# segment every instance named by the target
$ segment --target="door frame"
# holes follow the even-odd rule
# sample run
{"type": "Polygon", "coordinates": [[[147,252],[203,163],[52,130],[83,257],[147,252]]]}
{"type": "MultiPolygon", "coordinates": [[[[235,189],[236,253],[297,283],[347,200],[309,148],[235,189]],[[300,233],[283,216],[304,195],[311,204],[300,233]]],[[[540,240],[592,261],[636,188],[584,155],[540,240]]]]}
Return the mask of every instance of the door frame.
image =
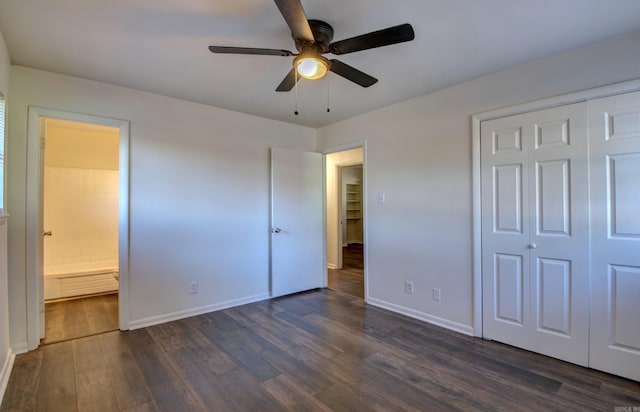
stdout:
{"type": "MultiPolygon", "coordinates": [[[[325,156],[331,154],[361,148],[363,152],[362,167],[362,177],[361,200],[363,231],[363,240],[364,246],[363,251],[364,269],[364,299],[366,303],[369,299],[368,278],[368,229],[367,190],[367,140],[362,140],[341,145],[328,147],[322,152],[325,156]]],[[[341,166],[351,166],[350,165],[336,165],[336,174],[338,181],[337,194],[338,210],[342,210],[341,201],[341,174],[339,170],[341,166]]],[[[337,262],[342,266],[342,261],[340,225],[340,217],[338,217],[338,226],[336,232],[338,234],[339,248],[337,262]]],[[[325,183],[324,187],[325,199],[327,198],[327,186],[325,183]]],[[[325,240],[328,236],[325,224],[325,240]]],[[[327,279],[325,286],[328,284],[328,274],[327,279]]],[[[326,214],[326,204],[325,206],[325,216],[326,214]]],[[[324,255],[327,256],[327,251],[324,255]]]]}
{"type": "Polygon", "coordinates": [[[502,108],[471,115],[472,129],[472,236],[473,251],[472,255],[473,303],[473,334],[477,337],[483,337],[482,312],[482,278],[481,203],[481,164],[480,141],[480,122],[494,119],[562,106],[625,93],[640,91],[640,79],[636,79],[589,89],[502,108]]]}
{"type": "Polygon", "coordinates": [[[43,255],[43,164],[44,160],[40,127],[41,119],[59,119],[119,128],[119,275],[120,279],[118,313],[120,330],[127,330],[129,326],[129,242],[130,152],[130,129],[129,122],[124,120],[71,112],[34,106],[29,106],[28,113],[27,145],[26,216],[26,231],[27,341],[28,350],[37,349],[44,330],[43,317],[44,308],[43,301],[44,292],[43,255]]]}

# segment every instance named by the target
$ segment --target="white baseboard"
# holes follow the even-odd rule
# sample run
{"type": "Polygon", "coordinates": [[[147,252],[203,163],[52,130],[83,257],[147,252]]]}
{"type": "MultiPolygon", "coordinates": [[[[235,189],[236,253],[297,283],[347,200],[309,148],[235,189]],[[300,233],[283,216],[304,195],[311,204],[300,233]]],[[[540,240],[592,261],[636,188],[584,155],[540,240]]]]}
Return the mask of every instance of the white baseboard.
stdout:
{"type": "Polygon", "coordinates": [[[269,293],[265,293],[238,299],[223,302],[211,305],[208,305],[186,310],[166,314],[162,315],[149,317],[137,320],[133,320],[129,322],[129,329],[132,330],[155,325],[181,319],[221,310],[268,299],[271,297],[269,293]]]}
{"type": "Polygon", "coordinates": [[[4,398],[4,396],[9,380],[15,359],[15,355],[10,347],[7,352],[5,361],[0,372],[0,404],[4,398]]]}
{"type": "Polygon", "coordinates": [[[28,343],[25,342],[20,344],[14,345],[11,346],[11,350],[14,355],[16,355],[28,352],[29,350],[28,343]]]}
{"type": "Polygon", "coordinates": [[[422,312],[421,312],[385,301],[373,298],[368,298],[366,303],[394,312],[438,326],[469,336],[474,336],[473,330],[472,326],[462,324],[422,312]]]}
{"type": "Polygon", "coordinates": [[[336,264],[331,263],[327,263],[327,268],[330,269],[336,269],[336,264]]]}

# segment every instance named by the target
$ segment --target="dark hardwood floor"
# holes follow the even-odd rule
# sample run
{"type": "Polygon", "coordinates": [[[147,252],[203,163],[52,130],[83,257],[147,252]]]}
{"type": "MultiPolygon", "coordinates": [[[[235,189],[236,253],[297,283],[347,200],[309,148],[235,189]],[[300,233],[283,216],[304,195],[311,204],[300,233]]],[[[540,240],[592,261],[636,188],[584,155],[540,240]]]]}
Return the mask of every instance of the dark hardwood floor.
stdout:
{"type": "Polygon", "coordinates": [[[462,335],[365,304],[362,299],[323,289],[238,307],[128,332],[119,331],[43,346],[38,350],[17,356],[2,406],[1,411],[254,411],[301,410],[540,411],[614,411],[616,407],[640,407],[640,383],[623,379],[504,345],[462,335]]]}
{"type": "Polygon", "coordinates": [[[118,329],[118,293],[81,298],[45,304],[45,338],[40,343],[46,344],[93,335],[118,329]]]}
{"type": "Polygon", "coordinates": [[[346,247],[343,247],[343,269],[328,269],[328,288],[340,291],[357,297],[364,298],[364,267],[363,244],[350,244],[346,247]]]}

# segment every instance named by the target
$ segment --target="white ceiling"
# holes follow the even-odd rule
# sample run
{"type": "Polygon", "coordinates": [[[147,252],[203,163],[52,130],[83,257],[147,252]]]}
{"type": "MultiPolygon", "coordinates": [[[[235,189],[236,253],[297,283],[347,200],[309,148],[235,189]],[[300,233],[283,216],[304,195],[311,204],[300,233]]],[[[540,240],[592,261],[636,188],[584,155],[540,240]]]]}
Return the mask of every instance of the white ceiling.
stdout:
{"type": "Polygon", "coordinates": [[[296,92],[276,93],[275,88],[290,69],[292,57],[227,55],[209,53],[208,44],[295,50],[287,25],[273,2],[265,0],[0,0],[0,26],[13,64],[31,67],[127,87],[312,127],[319,127],[454,84],[580,46],[640,29],[640,0],[301,0],[308,18],[324,20],[334,27],[334,41],[407,22],[413,25],[416,36],[415,41],[341,56],[341,60],[379,79],[377,84],[365,89],[333,74],[320,81],[301,80],[297,94],[299,116],[295,116],[296,92]],[[325,112],[328,96],[332,113],[325,112]]]}

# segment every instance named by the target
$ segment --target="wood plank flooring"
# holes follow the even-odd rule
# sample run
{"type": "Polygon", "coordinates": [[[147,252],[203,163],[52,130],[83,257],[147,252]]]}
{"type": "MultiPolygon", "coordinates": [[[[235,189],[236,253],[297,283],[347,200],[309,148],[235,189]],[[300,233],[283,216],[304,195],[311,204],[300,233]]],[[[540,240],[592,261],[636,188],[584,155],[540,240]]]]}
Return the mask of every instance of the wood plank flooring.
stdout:
{"type": "Polygon", "coordinates": [[[328,288],[340,291],[357,297],[364,298],[364,267],[363,244],[351,244],[343,248],[343,269],[328,269],[328,288]]]}
{"type": "Polygon", "coordinates": [[[274,411],[327,410],[488,411],[614,411],[615,407],[640,407],[640,384],[500,344],[466,336],[367,305],[360,299],[327,288],[238,307],[128,332],[119,331],[43,346],[38,350],[17,356],[0,411],[274,411]]]}
{"type": "Polygon", "coordinates": [[[118,293],[47,303],[45,305],[45,338],[40,343],[45,344],[83,337],[118,329],[118,293]]]}

